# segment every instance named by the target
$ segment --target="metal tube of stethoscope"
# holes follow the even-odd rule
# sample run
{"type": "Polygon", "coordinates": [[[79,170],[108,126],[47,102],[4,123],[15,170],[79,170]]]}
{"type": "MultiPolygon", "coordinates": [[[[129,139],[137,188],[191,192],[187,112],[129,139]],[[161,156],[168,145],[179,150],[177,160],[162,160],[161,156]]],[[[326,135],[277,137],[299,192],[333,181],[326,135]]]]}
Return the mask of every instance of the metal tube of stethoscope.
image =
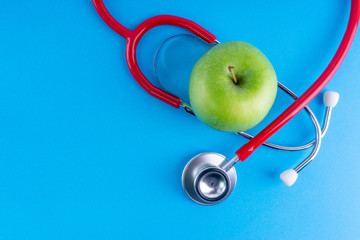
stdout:
{"type": "MultiPolygon", "coordinates": [[[[296,181],[298,177],[298,172],[300,171],[310,163],[316,156],[320,147],[322,135],[318,131],[320,127],[318,123],[318,121],[315,125],[317,132],[316,140],[316,144],[311,154],[297,166],[293,169],[290,169],[285,171],[280,175],[280,179],[288,186],[292,186],[296,181]]],[[[335,107],[339,99],[339,95],[338,93],[329,91],[324,94],[323,99],[325,106],[327,107],[326,112],[324,124],[325,133],[328,127],[330,120],[332,109],[334,107],[335,107]]],[[[313,113],[311,116],[312,116],[313,119],[313,113]]]]}
{"type": "MultiPolygon", "coordinates": [[[[311,160],[315,158],[319,150],[321,143],[321,139],[323,134],[318,121],[315,115],[310,108],[311,107],[306,106],[304,109],[307,111],[311,118],[314,124],[316,132],[316,137],[313,141],[315,144],[314,150],[311,153],[302,163],[307,162],[299,171],[307,165],[311,160]]],[[[238,156],[236,155],[228,162],[222,167],[224,171],[227,171],[236,164],[239,160],[238,156]]],[[[280,82],[278,82],[278,86],[289,95],[296,100],[298,96],[283,84],[280,82]]],[[[324,126],[324,134],[326,133],[330,119],[331,111],[328,106],[327,108],[324,126]]],[[[287,150],[288,147],[281,146],[270,143],[269,143],[264,142],[263,145],[277,149],[282,150],[287,150]]],[[[239,135],[243,136],[244,134],[248,136],[250,136],[248,134],[244,133],[236,133],[239,135]]],[[[300,145],[300,147],[289,147],[292,148],[300,148],[297,150],[302,150],[300,145]]]]}
{"type": "Polygon", "coordinates": [[[231,160],[227,162],[222,166],[221,165],[222,170],[224,170],[226,172],[230,170],[235,164],[239,162],[239,159],[237,155],[235,155],[231,160]]]}
{"type": "MultiPolygon", "coordinates": [[[[297,179],[298,175],[298,172],[302,170],[305,167],[315,158],[319,151],[321,145],[322,135],[321,127],[314,114],[310,109],[307,109],[307,110],[311,117],[314,123],[315,129],[316,131],[315,146],[313,150],[307,158],[301,162],[298,166],[293,169],[291,169],[287,170],[280,175],[281,180],[287,185],[290,186],[294,184],[297,179]]],[[[239,158],[236,154],[231,160],[224,164],[221,168],[226,172],[232,168],[235,164],[239,162],[239,158]]],[[[332,107],[327,107],[330,108],[332,107]]]]}
{"type": "MultiPolygon", "coordinates": [[[[295,166],[294,171],[298,173],[299,172],[305,167],[315,158],[318,153],[321,144],[321,140],[323,136],[322,132],[320,132],[320,136],[317,136],[316,139],[315,144],[316,144],[315,148],[316,150],[312,152],[310,156],[303,161],[296,167],[295,166]],[[316,146],[319,145],[318,147],[316,146]]],[[[324,129],[328,130],[327,129],[330,121],[331,111],[332,113],[332,107],[327,107],[326,111],[326,115],[324,123],[324,129]]],[[[320,127],[319,125],[316,125],[316,129],[317,127],[321,128],[320,127]]],[[[318,131],[316,131],[317,135],[319,134],[318,131]]]]}
{"type": "MultiPolygon", "coordinates": [[[[306,144],[299,146],[284,146],[268,142],[264,142],[263,144],[264,146],[278,150],[289,151],[298,151],[307,149],[313,146],[314,145],[316,140],[314,138],[312,141],[306,144]]],[[[331,115],[331,112],[332,108],[327,108],[326,112],[325,117],[324,123],[322,129],[322,138],[324,137],[328,129],[331,115]]],[[[248,139],[253,139],[251,138],[255,137],[245,132],[237,132],[236,134],[244,137],[248,139]]]]}
{"type": "Polygon", "coordinates": [[[316,131],[316,135],[315,146],[313,150],[309,156],[304,160],[295,168],[294,167],[294,171],[298,173],[298,172],[311,162],[316,156],[318,153],[321,145],[322,139],[321,132],[321,128],[319,123],[316,118],[314,114],[312,114],[310,115],[314,122],[314,124],[316,131]]]}
{"type": "MultiPolygon", "coordinates": [[[[316,138],[312,141],[315,143],[315,147],[308,157],[304,160],[297,166],[293,169],[285,170],[280,176],[281,180],[287,185],[290,186],[294,184],[298,177],[298,173],[310,163],[317,155],[319,151],[321,145],[321,141],[327,130],[331,119],[332,108],[336,105],[339,98],[338,94],[334,92],[326,92],[324,95],[324,103],[327,108],[326,109],[325,118],[324,122],[323,129],[321,129],[320,125],[315,115],[310,108],[306,105],[305,109],[309,114],[314,124],[316,132],[316,138]]],[[[239,160],[238,156],[236,155],[229,161],[222,166],[222,170],[226,171],[230,170],[239,160]]],[[[291,90],[287,89],[285,91],[291,95],[292,97],[297,98],[297,97],[291,90]]],[[[284,87],[280,82],[279,86],[282,85],[282,89],[284,90],[285,86],[284,87]]]]}

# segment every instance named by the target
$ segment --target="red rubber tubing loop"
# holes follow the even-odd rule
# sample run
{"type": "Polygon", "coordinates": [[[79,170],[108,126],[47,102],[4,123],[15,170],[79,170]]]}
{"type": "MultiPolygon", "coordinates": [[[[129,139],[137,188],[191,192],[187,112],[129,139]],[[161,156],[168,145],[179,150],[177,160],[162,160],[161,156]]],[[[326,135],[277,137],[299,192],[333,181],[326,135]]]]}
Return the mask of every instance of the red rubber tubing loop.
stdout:
{"type": "Polygon", "coordinates": [[[185,28],[205,41],[209,43],[214,43],[216,39],[214,35],[194,22],[186,19],[170,15],[161,15],[150,18],[144,21],[133,30],[128,29],[122,25],[112,17],[106,8],[102,0],[92,0],[93,3],[98,13],[107,25],[109,25],[113,30],[126,39],[127,42],[126,47],[126,59],[129,70],[138,83],[151,95],[177,108],[180,106],[181,100],[177,97],[151,84],[142,73],[137,63],[136,54],[137,45],[144,34],[151,29],[160,25],[171,25],[185,28]]]}
{"type": "Polygon", "coordinates": [[[334,56],[329,64],[317,80],[291,105],[272,122],[251,140],[236,151],[236,154],[239,158],[242,161],[246,160],[257,148],[281,128],[309,103],[326,85],[334,75],[343,61],[350,47],[355,36],[359,21],[360,11],[360,0],[351,0],[351,6],[350,15],[346,31],[340,44],[334,56]]]}

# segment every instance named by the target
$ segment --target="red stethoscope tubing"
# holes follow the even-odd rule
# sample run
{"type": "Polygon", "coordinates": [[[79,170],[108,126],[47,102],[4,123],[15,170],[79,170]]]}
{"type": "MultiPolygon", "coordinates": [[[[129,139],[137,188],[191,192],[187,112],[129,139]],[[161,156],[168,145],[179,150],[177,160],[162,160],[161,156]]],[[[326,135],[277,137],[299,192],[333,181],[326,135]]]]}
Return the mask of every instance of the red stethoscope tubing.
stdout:
{"type": "MultiPolygon", "coordinates": [[[[152,28],[161,25],[172,25],[184,28],[193,33],[208,43],[214,43],[216,39],[214,35],[194,22],[183,18],[169,15],[159,15],[146,20],[133,30],[128,29],[122,25],[112,17],[105,7],[102,0],[92,0],[95,7],[98,13],[101,17],[113,30],[126,39],[126,58],[127,64],[131,73],[138,83],[151,95],[177,108],[180,106],[181,100],[177,97],[151,84],[142,73],[138,66],[136,56],[136,48],[142,36],[152,28]]],[[[326,85],[334,75],[343,61],[352,43],[358,26],[360,14],[360,0],[351,0],[351,8],[350,15],[346,31],[340,44],[334,56],[328,66],[316,81],[292,104],[272,122],[251,140],[235,152],[241,161],[245,160],[264,142],[274,134],[306,106],[326,85]]]]}
{"type": "Polygon", "coordinates": [[[151,84],[142,73],[138,66],[136,56],[136,48],[142,36],[152,28],[161,25],[172,25],[184,28],[193,33],[208,43],[214,43],[216,37],[204,28],[192,21],[179,17],[168,15],[161,15],[150,18],[144,21],[133,30],[130,30],[126,28],[114,19],[107,10],[104,5],[102,0],[93,0],[93,3],[98,13],[101,17],[113,30],[126,39],[126,59],[129,70],[137,82],[151,95],[177,108],[180,106],[181,100],[177,97],[151,84]]]}

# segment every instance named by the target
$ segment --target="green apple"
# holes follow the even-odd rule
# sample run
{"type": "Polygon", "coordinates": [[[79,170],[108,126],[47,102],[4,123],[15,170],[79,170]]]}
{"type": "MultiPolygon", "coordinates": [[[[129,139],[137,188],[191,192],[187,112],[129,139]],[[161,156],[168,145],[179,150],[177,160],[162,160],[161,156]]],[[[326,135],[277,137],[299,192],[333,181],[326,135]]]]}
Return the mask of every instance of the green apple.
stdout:
{"type": "Polygon", "coordinates": [[[204,54],[196,63],[193,68],[190,79],[189,91],[190,103],[195,115],[203,122],[209,126],[218,130],[229,132],[234,132],[243,131],[252,128],[257,124],[266,116],[274,102],[277,91],[277,78],[273,66],[263,53],[258,49],[249,43],[238,41],[229,41],[217,45],[204,54]]]}

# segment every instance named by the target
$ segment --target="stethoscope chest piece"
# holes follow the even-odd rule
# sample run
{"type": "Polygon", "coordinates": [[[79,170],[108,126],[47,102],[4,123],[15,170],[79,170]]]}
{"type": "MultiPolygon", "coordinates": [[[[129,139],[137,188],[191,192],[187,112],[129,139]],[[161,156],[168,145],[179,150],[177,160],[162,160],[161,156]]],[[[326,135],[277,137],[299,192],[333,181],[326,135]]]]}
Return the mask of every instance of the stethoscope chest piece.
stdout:
{"type": "Polygon", "coordinates": [[[182,176],[182,184],[185,191],[192,200],[203,205],[215,205],[225,200],[231,194],[236,184],[237,176],[234,166],[226,172],[221,168],[228,162],[227,158],[220,154],[208,152],[200,154],[192,158],[184,168],[182,176]]]}

